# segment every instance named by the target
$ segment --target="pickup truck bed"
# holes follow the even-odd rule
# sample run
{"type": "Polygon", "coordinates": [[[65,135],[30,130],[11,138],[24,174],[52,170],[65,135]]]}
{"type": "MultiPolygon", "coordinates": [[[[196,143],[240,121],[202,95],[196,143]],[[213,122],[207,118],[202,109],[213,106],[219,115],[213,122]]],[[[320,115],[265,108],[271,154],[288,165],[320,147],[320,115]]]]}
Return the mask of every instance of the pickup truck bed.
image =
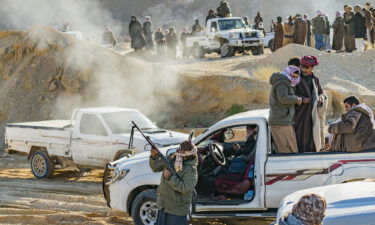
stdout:
{"type": "Polygon", "coordinates": [[[9,147],[5,150],[9,152],[13,151],[25,154],[29,153],[31,149],[31,146],[35,146],[44,147],[51,150],[50,155],[70,155],[66,152],[69,148],[70,142],[71,124],[70,120],[53,120],[51,121],[41,121],[21,123],[11,123],[6,125],[6,138],[8,146],[9,147]]]}
{"type": "Polygon", "coordinates": [[[71,124],[70,120],[50,120],[48,121],[37,121],[33,122],[15,123],[9,123],[5,126],[8,127],[18,127],[25,128],[44,129],[52,129],[63,130],[71,126],[71,124]]]}

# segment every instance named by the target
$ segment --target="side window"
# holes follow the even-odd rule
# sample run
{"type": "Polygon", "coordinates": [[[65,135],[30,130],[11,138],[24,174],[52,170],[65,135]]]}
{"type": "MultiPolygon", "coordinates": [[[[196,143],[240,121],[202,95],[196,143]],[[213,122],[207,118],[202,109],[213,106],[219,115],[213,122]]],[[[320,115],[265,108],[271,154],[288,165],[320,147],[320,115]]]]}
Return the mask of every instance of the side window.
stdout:
{"type": "Polygon", "coordinates": [[[218,29],[217,22],[211,22],[211,32],[215,32],[219,30],[218,29]]]}
{"type": "Polygon", "coordinates": [[[243,126],[239,127],[235,127],[227,129],[225,133],[224,134],[224,143],[233,143],[242,142],[246,142],[247,137],[247,133],[246,126],[243,126]]]}
{"type": "Polygon", "coordinates": [[[108,136],[108,134],[104,127],[102,123],[96,115],[92,114],[83,114],[81,118],[80,127],[80,132],[83,134],[91,135],[108,136]]]}
{"type": "Polygon", "coordinates": [[[216,141],[224,144],[225,143],[243,143],[247,142],[248,137],[255,135],[257,135],[258,131],[258,127],[255,125],[250,125],[246,126],[243,126],[229,127],[218,131],[212,134],[207,137],[201,142],[200,142],[198,146],[204,146],[213,141],[216,141]]]}

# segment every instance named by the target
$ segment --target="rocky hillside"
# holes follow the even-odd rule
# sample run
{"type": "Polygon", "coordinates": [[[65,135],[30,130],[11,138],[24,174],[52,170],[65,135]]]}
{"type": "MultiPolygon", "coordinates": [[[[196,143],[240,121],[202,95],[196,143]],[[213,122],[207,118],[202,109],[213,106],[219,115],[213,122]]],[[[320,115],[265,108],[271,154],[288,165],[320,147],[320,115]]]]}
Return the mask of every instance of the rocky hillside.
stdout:
{"type": "Polygon", "coordinates": [[[74,108],[96,106],[118,106],[138,108],[163,127],[187,127],[208,126],[222,118],[243,111],[268,107],[269,86],[268,79],[272,72],[283,69],[289,57],[296,55],[301,56],[307,54],[317,55],[321,62],[316,72],[330,97],[329,117],[339,116],[343,111],[341,102],[344,97],[350,94],[356,94],[371,107],[375,106],[374,50],[359,54],[331,54],[319,52],[302,46],[292,45],[283,48],[268,56],[240,56],[227,59],[213,58],[202,60],[191,59],[172,61],[162,61],[159,56],[151,55],[154,60],[142,61],[143,53],[123,55],[111,50],[86,41],[82,41],[47,27],[35,27],[28,31],[0,31],[0,122],[2,135],[5,123],[12,122],[68,118],[74,108]]]}

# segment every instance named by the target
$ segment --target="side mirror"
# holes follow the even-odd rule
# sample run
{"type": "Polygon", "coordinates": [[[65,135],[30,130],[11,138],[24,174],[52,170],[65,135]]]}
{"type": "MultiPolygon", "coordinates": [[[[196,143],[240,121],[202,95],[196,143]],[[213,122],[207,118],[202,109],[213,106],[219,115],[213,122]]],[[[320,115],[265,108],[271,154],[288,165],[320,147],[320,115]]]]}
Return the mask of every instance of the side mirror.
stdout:
{"type": "Polygon", "coordinates": [[[215,27],[211,27],[211,32],[217,32],[217,31],[215,27]]]}
{"type": "Polygon", "coordinates": [[[229,140],[233,139],[235,135],[234,134],[233,130],[231,129],[229,129],[224,132],[224,137],[226,141],[229,140]]]}

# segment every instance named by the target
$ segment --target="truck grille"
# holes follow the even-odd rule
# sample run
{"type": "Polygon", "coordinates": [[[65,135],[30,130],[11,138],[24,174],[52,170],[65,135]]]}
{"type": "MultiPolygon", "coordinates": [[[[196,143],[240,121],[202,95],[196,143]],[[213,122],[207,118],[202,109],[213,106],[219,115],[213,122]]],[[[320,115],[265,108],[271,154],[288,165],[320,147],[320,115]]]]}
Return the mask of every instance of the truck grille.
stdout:
{"type": "Polygon", "coordinates": [[[245,38],[253,38],[257,37],[257,32],[246,32],[245,34],[245,38]]]}

